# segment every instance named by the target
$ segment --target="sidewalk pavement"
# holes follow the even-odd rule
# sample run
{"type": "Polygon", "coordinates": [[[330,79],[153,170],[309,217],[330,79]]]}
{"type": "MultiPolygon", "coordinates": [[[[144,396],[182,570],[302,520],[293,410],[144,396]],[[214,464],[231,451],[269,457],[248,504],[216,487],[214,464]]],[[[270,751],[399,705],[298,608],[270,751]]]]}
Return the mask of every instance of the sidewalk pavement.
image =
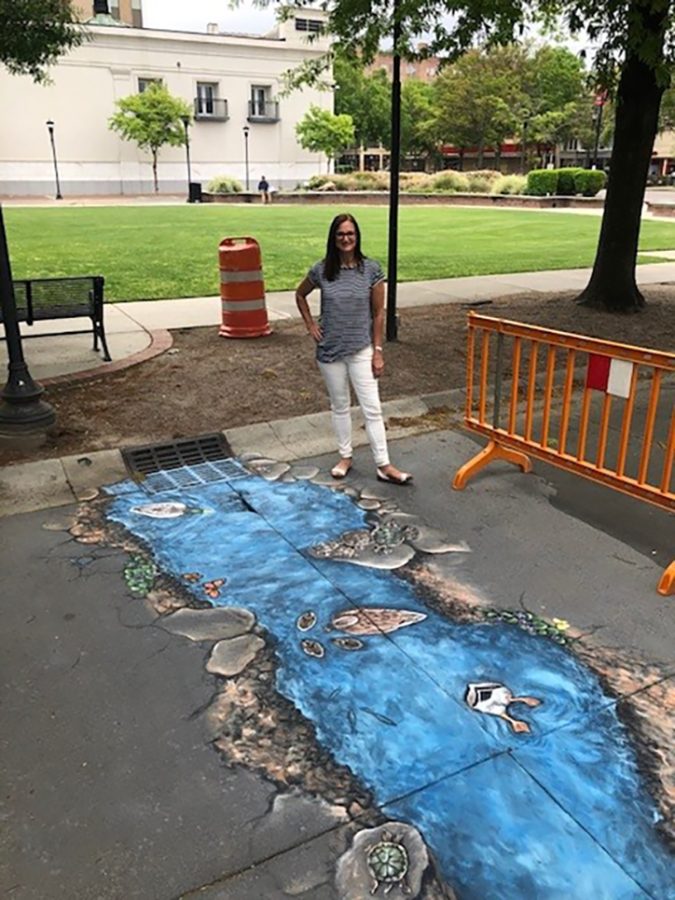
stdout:
{"type": "MultiPolygon", "coordinates": [[[[166,348],[166,330],[219,325],[221,318],[220,297],[213,296],[106,304],[105,323],[113,363],[103,364],[100,354],[91,351],[91,334],[64,334],[59,340],[39,335],[88,327],[88,320],[47,321],[23,328],[23,334],[30,339],[24,341],[24,351],[32,376],[43,383],[81,373],[103,374],[113,366],[123,367],[131,362],[130,356],[139,361],[166,348]]],[[[450,303],[467,304],[503,296],[530,292],[579,291],[588,283],[590,269],[571,269],[455,278],[399,283],[397,291],[397,306],[401,309],[450,303]]],[[[643,286],[675,282],[675,251],[650,251],[649,256],[665,259],[663,263],[641,264],[637,270],[638,283],[643,286]]],[[[266,298],[270,322],[296,319],[297,313],[293,291],[269,292],[266,298]]],[[[6,365],[6,344],[0,341],[0,366],[6,365]]]]}

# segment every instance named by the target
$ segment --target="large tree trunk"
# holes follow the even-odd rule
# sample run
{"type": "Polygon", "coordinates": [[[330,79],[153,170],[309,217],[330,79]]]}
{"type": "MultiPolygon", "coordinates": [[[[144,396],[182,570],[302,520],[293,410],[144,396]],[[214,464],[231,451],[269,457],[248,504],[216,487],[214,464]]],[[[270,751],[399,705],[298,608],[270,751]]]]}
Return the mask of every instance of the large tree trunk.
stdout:
{"type": "Polygon", "coordinates": [[[663,37],[667,18],[662,10],[651,12],[648,7],[636,2],[632,7],[642,20],[641,25],[653,38],[651,65],[640,60],[634,51],[630,54],[623,65],[617,93],[614,144],[599,242],[591,278],[578,300],[583,305],[619,312],[636,312],[646,302],[636,284],[635,270],[642,208],[650,160],[657,130],[659,109],[664,86],[660,81],[656,70],[663,53],[663,37]]]}

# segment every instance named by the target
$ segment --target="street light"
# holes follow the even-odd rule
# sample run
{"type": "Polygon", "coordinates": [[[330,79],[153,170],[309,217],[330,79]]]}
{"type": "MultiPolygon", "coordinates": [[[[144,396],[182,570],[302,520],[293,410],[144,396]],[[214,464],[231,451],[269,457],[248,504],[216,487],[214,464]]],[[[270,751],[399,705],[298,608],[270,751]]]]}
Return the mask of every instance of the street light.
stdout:
{"type": "Polygon", "coordinates": [[[603,113],[603,109],[607,99],[607,92],[600,92],[595,96],[592,117],[595,127],[594,145],[593,162],[593,168],[597,170],[598,164],[598,156],[600,136],[602,124],[603,113]]]}
{"type": "Polygon", "coordinates": [[[59,177],[54,134],[54,124],[53,120],[48,120],[46,123],[48,130],[51,144],[56,184],[56,194],[55,199],[59,200],[62,199],[59,177]]]}
{"type": "Polygon", "coordinates": [[[40,399],[44,389],[32,379],[24,358],[18,322],[11,270],[2,210],[0,205],[0,305],[7,344],[8,364],[8,379],[0,394],[0,444],[11,447],[29,447],[41,444],[46,437],[48,429],[56,422],[56,416],[52,406],[40,399]]]}
{"type": "Polygon", "coordinates": [[[248,139],[250,130],[248,126],[244,126],[243,130],[245,145],[245,173],[246,191],[249,192],[249,158],[248,139]]]}
{"type": "Polygon", "coordinates": [[[189,135],[190,116],[184,114],[181,118],[185,132],[185,140],[187,169],[188,191],[188,201],[189,203],[193,202],[193,198],[192,194],[191,185],[192,180],[191,175],[190,146],[189,135]]]}

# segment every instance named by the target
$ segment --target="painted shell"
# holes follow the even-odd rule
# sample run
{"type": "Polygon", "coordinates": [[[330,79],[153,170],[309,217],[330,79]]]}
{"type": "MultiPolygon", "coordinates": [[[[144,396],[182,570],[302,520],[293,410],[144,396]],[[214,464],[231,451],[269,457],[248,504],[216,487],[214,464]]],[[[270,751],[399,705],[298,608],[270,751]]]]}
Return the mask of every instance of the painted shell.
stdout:
{"type": "Polygon", "coordinates": [[[364,646],[363,642],[356,638],[347,637],[349,638],[335,638],[331,639],[332,643],[341,649],[349,651],[361,650],[364,646]]]}
{"type": "Polygon", "coordinates": [[[407,851],[403,843],[388,832],[385,831],[382,836],[382,840],[373,846],[368,853],[367,864],[371,874],[376,883],[373,894],[381,884],[392,886],[404,880],[409,868],[409,860],[407,851]]]}
{"type": "Polygon", "coordinates": [[[297,628],[301,631],[308,631],[315,626],[317,619],[316,614],[310,610],[301,614],[296,621],[297,628]]]}
{"type": "Polygon", "coordinates": [[[317,658],[323,658],[325,654],[325,648],[317,641],[304,639],[306,640],[301,641],[301,646],[304,652],[308,655],[317,658]]]}

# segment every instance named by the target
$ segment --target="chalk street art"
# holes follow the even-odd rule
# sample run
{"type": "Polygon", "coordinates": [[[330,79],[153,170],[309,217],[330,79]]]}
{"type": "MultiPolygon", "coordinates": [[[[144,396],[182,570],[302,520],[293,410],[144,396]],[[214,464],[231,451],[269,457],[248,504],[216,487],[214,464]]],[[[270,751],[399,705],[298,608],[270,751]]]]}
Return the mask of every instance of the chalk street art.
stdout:
{"type": "Polygon", "coordinates": [[[460,534],[448,539],[386,498],[336,482],[311,466],[293,466],[248,454],[231,463],[228,477],[159,490],[152,480],[118,483],[81,508],[69,530],[77,542],[121,547],[129,554],[124,576],[130,593],[150,604],[167,631],[211,644],[206,667],[220,683],[207,714],[214,746],[228,764],[244,765],[268,778],[280,792],[304,792],[341,809],[353,827],[352,844],[336,864],[336,889],[343,899],[455,896],[475,900],[515,898],[675,898],[675,750],[675,688],[658,667],[617,648],[606,648],[561,619],[545,619],[528,610],[489,606],[468,586],[438,575],[428,563],[435,554],[470,554],[460,534]]]}

